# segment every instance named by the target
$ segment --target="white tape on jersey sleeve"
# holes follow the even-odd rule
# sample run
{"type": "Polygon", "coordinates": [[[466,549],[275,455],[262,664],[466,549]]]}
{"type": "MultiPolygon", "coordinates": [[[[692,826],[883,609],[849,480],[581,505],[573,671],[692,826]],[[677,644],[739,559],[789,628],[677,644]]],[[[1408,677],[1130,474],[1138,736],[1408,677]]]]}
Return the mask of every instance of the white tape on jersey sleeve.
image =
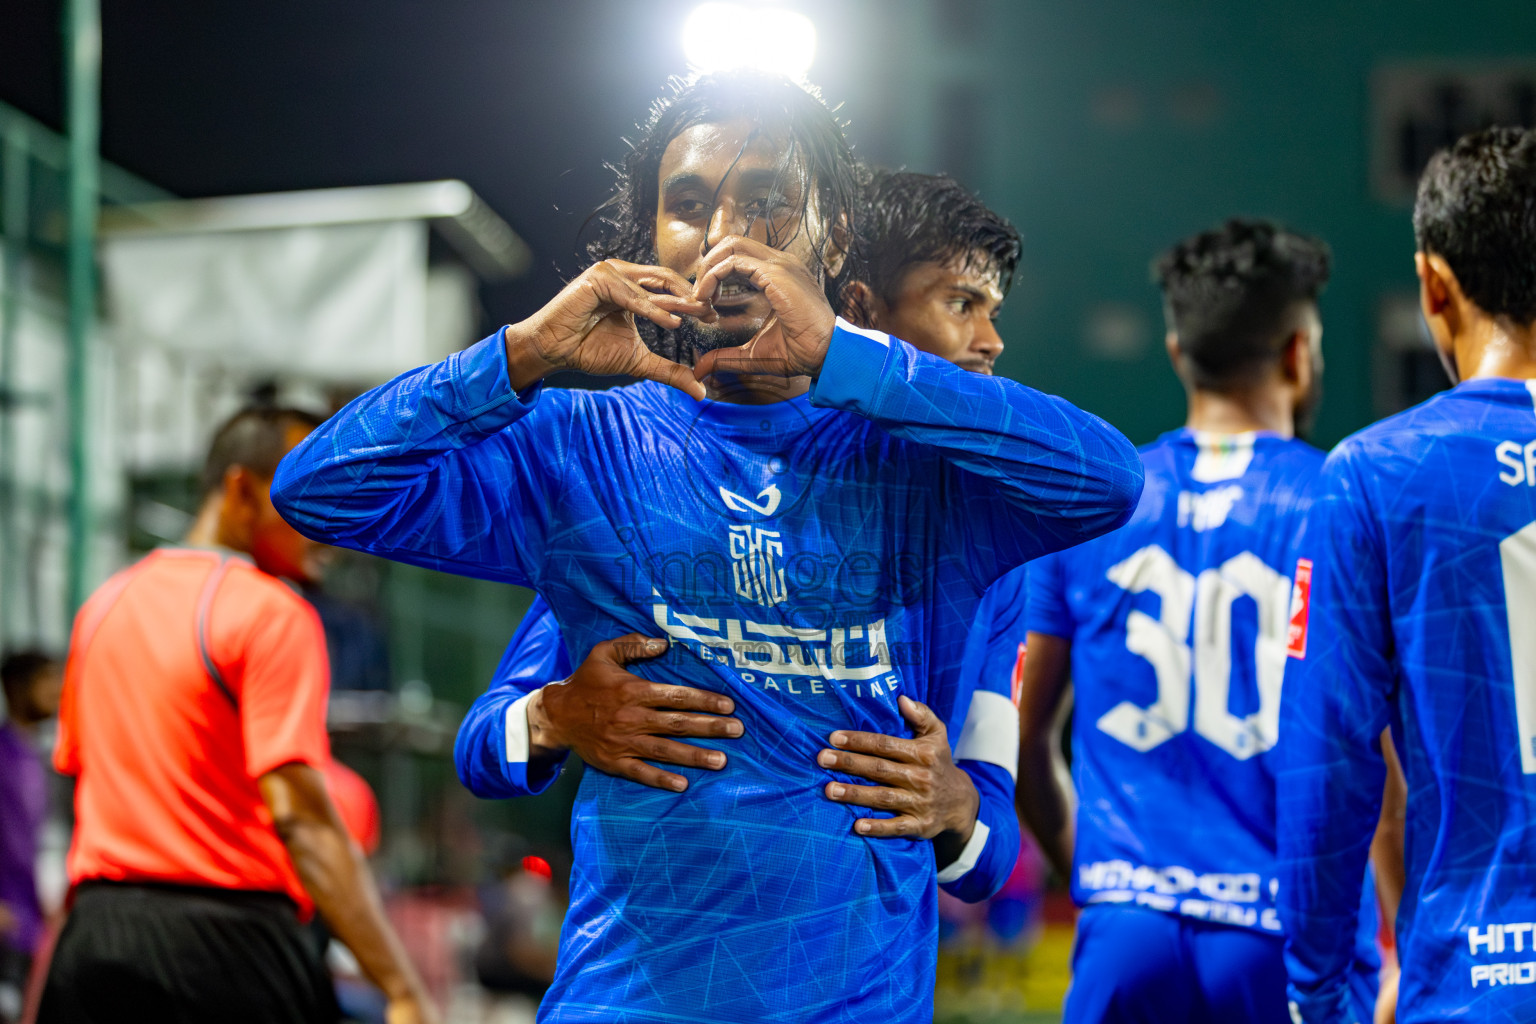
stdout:
{"type": "Polygon", "coordinates": [[[1002,767],[1016,780],[1020,730],[1017,708],[1007,696],[995,692],[978,690],[973,694],[961,735],[955,750],[955,759],[983,761],[1002,767]]]}

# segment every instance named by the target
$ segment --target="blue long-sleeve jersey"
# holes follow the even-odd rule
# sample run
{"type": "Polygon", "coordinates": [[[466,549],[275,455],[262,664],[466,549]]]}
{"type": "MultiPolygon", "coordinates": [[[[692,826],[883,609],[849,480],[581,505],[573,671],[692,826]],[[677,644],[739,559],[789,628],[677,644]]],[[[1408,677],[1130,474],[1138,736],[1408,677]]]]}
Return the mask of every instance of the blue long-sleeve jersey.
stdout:
{"type": "MultiPolygon", "coordinates": [[[[960,678],[962,688],[971,694],[946,725],[957,766],[971,778],[980,799],[974,834],[952,863],[939,866],[939,885],[952,895],[973,902],[988,898],[1003,886],[1013,869],[1020,850],[1020,832],[1013,804],[1018,741],[1018,718],[1011,692],[1011,665],[993,668],[980,660],[986,648],[968,642],[960,678]]],[[[555,771],[530,778],[527,764],[498,757],[495,736],[526,729],[525,699],[546,683],[570,677],[573,669],[554,614],[542,597],[536,597],[504,652],[488,690],[476,700],[460,726],[455,746],[455,762],[461,779],[470,790],[483,797],[511,797],[541,792],[555,779],[555,771]]],[[[526,750],[527,739],[520,736],[512,741],[513,749],[526,750]]],[[[983,629],[988,603],[985,599],[976,629],[983,629]]]]}
{"type": "MultiPolygon", "coordinates": [[[[1305,706],[1307,698],[1282,688],[1298,549],[1324,455],[1303,441],[1264,434],[1220,435],[1180,429],[1142,449],[1148,482],[1132,522],[1113,534],[1045,558],[1007,577],[993,589],[1016,588],[1027,574],[1029,630],[1070,639],[1076,698],[1073,728],[1074,777],[1079,794],[1072,892],[1079,904],[1127,903],[1279,936],[1283,926],[1277,910],[1277,773],[1289,737],[1278,729],[1283,706],[1305,706]]],[[[1342,990],[1358,1009],[1373,1006],[1377,974],[1375,889],[1358,876],[1336,909],[1342,990]]]]}
{"type": "MultiPolygon", "coordinates": [[[[575,862],[556,978],[540,1010],[541,1021],[915,1021],[931,1017],[935,945],[935,867],[929,842],[859,838],[850,826],[864,811],[823,799],[827,779],[853,780],[818,767],[814,757],[834,727],[909,735],[895,701],[906,692],[951,719],[966,629],[985,588],[1013,565],[1119,525],[1140,493],[1140,461],[1123,437],[1094,416],[1008,380],[975,375],[885,335],[839,323],[808,395],[764,406],[698,401],[653,382],[602,393],[509,388],[502,334],[361,396],[313,434],[279,466],[272,493],[279,510],[306,535],[416,564],[533,587],[550,602],[573,659],[613,635],[661,630],[674,641],[668,653],[631,667],[642,677],[728,693],[746,734],[728,742],[730,772],[677,769],[691,779],[685,794],[662,792],[595,771],[585,772],[572,819],[575,862]]],[[[485,756],[516,761],[501,732],[485,756]]]]}
{"type": "Polygon", "coordinates": [[[1027,597],[1027,629],[1070,640],[1074,684],[1073,773],[1079,796],[1072,891],[1077,903],[1124,902],[1280,935],[1274,900],[1276,832],[1275,759],[1287,623],[1296,548],[1324,453],[1303,442],[1266,434],[1212,435],[1183,428],[1141,449],[1148,482],[1131,523],[1116,533],[1042,559],[1001,582],[1027,597]]]}
{"type": "Polygon", "coordinates": [[[1536,642],[1536,383],[1480,378],[1355,434],[1330,454],[1300,552],[1310,573],[1310,593],[1294,619],[1281,726],[1279,909],[1286,928],[1288,968],[1297,1021],[1350,1022],[1342,985],[1350,953],[1346,920],[1367,859],[1385,774],[1377,737],[1389,724],[1409,783],[1405,845],[1406,886],[1396,922],[1402,973],[1397,1020],[1402,1023],[1453,1020],[1511,1022],[1536,1020],[1536,642]]]}

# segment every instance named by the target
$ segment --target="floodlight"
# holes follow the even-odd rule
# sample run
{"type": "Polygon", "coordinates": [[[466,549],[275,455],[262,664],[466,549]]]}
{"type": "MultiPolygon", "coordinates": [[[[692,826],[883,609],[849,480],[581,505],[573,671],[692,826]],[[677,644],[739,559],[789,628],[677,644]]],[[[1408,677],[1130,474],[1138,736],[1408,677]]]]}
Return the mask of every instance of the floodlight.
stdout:
{"type": "Polygon", "coordinates": [[[702,4],[690,14],[683,27],[683,48],[691,67],[704,73],[745,67],[780,73],[797,80],[804,78],[815,56],[816,30],[810,19],[800,13],[775,7],[713,2],[702,4]]]}

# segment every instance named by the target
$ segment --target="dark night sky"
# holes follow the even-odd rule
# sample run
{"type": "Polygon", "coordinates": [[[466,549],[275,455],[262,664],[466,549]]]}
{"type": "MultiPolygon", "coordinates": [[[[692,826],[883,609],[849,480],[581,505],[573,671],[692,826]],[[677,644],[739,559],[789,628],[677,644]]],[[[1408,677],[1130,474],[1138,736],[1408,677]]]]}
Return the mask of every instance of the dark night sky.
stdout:
{"type": "MultiPolygon", "coordinates": [[[[555,264],[571,272],[576,229],[610,184],[602,163],[620,156],[621,142],[669,75],[684,70],[678,29],[691,0],[502,0],[379,0],[329,4],[245,0],[198,4],[161,0],[103,0],[102,156],[183,197],[458,177],[467,181],[534,247],[535,270],[520,281],[485,293],[487,314],[494,323],[521,318],[553,294],[560,280],[555,264]]],[[[0,23],[0,98],[53,127],[62,128],[63,98],[59,1],[11,0],[0,23]]]]}

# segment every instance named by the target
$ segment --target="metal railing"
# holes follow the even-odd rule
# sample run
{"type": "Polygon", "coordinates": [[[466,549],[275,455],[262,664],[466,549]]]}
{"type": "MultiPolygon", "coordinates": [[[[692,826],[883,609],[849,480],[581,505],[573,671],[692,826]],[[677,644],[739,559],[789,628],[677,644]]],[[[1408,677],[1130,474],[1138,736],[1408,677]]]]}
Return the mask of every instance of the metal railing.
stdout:
{"type": "Polygon", "coordinates": [[[94,218],[99,205],[122,205],[167,200],[171,194],[113,165],[100,162],[97,174],[72,177],[70,140],[14,108],[0,102],[0,300],[0,567],[1,644],[20,631],[37,636],[35,574],[21,570],[29,560],[19,533],[23,505],[38,522],[67,509],[69,521],[68,580],[62,614],[66,623],[92,583],[89,553],[93,545],[88,438],[93,428],[87,380],[96,341],[94,218]],[[19,479],[16,421],[25,410],[54,406],[65,401],[70,484],[61,508],[53,489],[19,479]],[[20,382],[22,323],[28,317],[69,337],[69,360],[62,388],[24,388],[20,382]],[[83,206],[90,223],[69,215],[71,188],[94,190],[83,206]],[[91,279],[84,290],[78,282],[82,276],[91,279]],[[29,621],[17,628],[24,614],[29,621]]]}

